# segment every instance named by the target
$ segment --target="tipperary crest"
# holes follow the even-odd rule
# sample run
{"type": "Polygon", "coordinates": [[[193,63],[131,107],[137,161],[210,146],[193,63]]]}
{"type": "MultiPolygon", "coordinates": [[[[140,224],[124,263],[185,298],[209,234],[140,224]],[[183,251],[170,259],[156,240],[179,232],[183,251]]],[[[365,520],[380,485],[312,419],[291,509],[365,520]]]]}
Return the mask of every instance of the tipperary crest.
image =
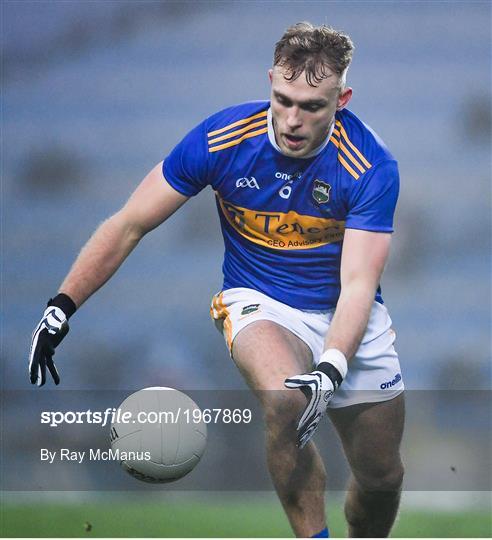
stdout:
{"type": "Polygon", "coordinates": [[[313,197],[318,204],[324,204],[329,202],[330,197],[331,185],[318,179],[315,179],[312,194],[313,197]]]}

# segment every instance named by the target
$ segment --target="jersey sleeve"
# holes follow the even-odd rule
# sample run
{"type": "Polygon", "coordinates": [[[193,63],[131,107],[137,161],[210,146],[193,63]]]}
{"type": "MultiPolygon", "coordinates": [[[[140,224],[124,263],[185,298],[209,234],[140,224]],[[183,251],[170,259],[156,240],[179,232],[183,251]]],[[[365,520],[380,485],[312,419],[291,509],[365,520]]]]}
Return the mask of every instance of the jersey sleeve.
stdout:
{"type": "Polygon", "coordinates": [[[345,224],[346,228],[359,229],[377,232],[393,232],[393,219],[399,192],[399,173],[396,161],[388,160],[374,166],[360,178],[351,193],[349,199],[349,209],[345,224]]]}
{"type": "Polygon", "coordinates": [[[206,130],[206,123],[202,122],[185,136],[182,140],[171,152],[165,159],[163,163],[163,174],[168,183],[179,192],[186,196],[193,196],[199,193],[208,183],[208,152],[206,130]]]}

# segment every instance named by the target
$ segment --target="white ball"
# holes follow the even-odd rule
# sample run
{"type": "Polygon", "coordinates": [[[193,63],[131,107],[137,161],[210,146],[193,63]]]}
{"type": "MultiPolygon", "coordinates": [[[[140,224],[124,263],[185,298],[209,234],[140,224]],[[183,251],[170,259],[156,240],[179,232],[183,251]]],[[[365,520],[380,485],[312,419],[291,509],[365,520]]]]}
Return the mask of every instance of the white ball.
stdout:
{"type": "Polygon", "coordinates": [[[188,474],[198,463],[205,449],[207,437],[207,428],[199,408],[189,396],[175,389],[164,387],[152,387],[138,391],[126,398],[120,406],[111,427],[111,442],[112,452],[117,455],[121,465],[129,474],[142,481],[157,483],[172,482],[188,474]],[[129,423],[122,421],[124,413],[132,419],[129,423]]]}

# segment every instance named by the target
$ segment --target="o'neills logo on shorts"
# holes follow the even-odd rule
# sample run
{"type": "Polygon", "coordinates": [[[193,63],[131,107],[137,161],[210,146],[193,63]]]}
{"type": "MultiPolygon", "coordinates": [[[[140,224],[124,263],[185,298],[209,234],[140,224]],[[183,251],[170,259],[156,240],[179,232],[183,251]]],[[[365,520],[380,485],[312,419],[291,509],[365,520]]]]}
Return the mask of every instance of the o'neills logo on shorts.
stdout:
{"type": "Polygon", "coordinates": [[[263,246],[276,249],[306,249],[319,247],[328,244],[343,241],[345,222],[333,219],[299,214],[293,210],[286,213],[278,212],[264,212],[240,207],[218,198],[221,210],[228,222],[237,232],[250,241],[263,246]]]}
{"type": "Polygon", "coordinates": [[[249,315],[250,314],[258,311],[259,309],[260,304],[251,304],[244,307],[243,308],[241,312],[241,316],[249,315]]]}
{"type": "Polygon", "coordinates": [[[397,373],[393,379],[393,380],[383,383],[380,385],[380,389],[382,389],[382,390],[390,388],[394,386],[399,382],[400,382],[402,378],[400,373],[397,373]]]}

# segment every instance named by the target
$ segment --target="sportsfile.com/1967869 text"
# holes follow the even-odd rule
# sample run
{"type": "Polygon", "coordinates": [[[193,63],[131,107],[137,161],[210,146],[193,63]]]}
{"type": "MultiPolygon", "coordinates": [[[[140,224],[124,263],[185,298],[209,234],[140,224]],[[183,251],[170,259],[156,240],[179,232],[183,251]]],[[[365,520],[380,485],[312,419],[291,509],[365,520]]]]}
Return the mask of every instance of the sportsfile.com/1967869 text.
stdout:
{"type": "Polygon", "coordinates": [[[90,410],[82,411],[42,411],[40,418],[41,424],[47,424],[51,427],[57,427],[64,424],[95,424],[103,427],[112,423],[133,424],[140,423],[157,424],[155,423],[176,424],[180,422],[197,424],[201,423],[248,424],[252,419],[252,411],[246,408],[242,409],[215,408],[202,410],[198,408],[190,409],[180,408],[170,411],[140,411],[136,413],[115,408],[108,408],[103,411],[94,411],[90,410]]]}

